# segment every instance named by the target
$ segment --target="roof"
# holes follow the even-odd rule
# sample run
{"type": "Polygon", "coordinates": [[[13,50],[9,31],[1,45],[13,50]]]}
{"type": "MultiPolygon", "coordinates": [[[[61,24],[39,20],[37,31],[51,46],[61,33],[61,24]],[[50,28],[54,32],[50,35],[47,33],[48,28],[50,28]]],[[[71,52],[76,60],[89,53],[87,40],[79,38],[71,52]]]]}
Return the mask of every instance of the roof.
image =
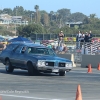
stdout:
{"type": "Polygon", "coordinates": [[[16,38],[12,38],[14,39],[9,40],[9,42],[31,42],[29,39],[19,36],[16,38]]]}
{"type": "Polygon", "coordinates": [[[31,43],[19,42],[13,42],[10,44],[15,44],[22,45],[30,47],[40,47],[47,48],[45,46],[38,44],[31,43]]]}

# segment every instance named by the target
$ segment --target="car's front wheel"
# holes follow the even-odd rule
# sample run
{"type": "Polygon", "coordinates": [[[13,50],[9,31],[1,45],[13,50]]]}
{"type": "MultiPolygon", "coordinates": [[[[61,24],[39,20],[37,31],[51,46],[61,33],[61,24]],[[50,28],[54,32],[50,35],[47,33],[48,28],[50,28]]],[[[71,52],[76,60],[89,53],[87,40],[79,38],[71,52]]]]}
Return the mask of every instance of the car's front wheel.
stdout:
{"type": "Polygon", "coordinates": [[[60,73],[59,71],[59,76],[65,76],[66,75],[66,71],[61,71],[60,73]]]}
{"type": "Polygon", "coordinates": [[[37,75],[37,70],[36,70],[31,62],[28,62],[27,67],[28,65],[28,74],[31,76],[37,75]]]}
{"type": "Polygon", "coordinates": [[[12,73],[14,69],[14,68],[11,64],[9,59],[7,59],[6,62],[5,68],[7,73],[12,73]]]}
{"type": "Polygon", "coordinates": [[[68,72],[72,70],[70,69],[69,69],[65,71],[67,71],[68,72]]]}

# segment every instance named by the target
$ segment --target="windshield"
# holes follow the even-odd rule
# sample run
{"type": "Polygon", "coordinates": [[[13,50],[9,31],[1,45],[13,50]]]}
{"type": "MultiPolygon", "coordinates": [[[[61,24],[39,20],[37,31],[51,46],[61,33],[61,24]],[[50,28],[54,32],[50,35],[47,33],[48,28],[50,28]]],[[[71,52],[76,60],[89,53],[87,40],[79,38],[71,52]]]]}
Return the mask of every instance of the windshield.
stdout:
{"type": "Polygon", "coordinates": [[[37,54],[50,55],[55,55],[55,51],[54,53],[53,49],[47,48],[41,48],[29,47],[28,49],[28,53],[31,54],[37,54]]]}

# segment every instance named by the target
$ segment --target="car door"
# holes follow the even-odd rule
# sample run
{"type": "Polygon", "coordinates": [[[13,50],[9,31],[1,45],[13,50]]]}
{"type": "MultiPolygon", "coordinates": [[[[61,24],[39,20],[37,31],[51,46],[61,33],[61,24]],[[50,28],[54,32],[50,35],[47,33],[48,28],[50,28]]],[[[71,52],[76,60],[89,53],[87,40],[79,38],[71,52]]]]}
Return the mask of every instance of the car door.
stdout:
{"type": "Polygon", "coordinates": [[[27,59],[27,53],[26,55],[27,49],[27,47],[26,46],[22,46],[22,47],[18,55],[20,56],[17,56],[17,60],[18,62],[17,63],[19,67],[24,68],[25,68],[26,63],[27,59]]]}
{"type": "Polygon", "coordinates": [[[22,53],[22,50],[24,46],[20,46],[17,48],[16,49],[13,53],[12,58],[11,62],[12,61],[11,63],[15,66],[18,67],[24,67],[25,61],[25,53],[22,53]]]}

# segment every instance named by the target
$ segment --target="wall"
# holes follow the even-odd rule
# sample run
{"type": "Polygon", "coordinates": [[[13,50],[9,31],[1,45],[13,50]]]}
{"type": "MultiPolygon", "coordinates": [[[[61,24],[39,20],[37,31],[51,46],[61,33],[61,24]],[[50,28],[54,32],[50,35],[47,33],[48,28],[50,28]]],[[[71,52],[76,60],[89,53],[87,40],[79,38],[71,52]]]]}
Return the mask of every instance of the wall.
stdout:
{"type": "Polygon", "coordinates": [[[92,67],[93,68],[97,68],[98,67],[98,63],[100,63],[100,55],[82,55],[82,59],[81,66],[82,67],[86,68],[90,63],[92,67]]]}

